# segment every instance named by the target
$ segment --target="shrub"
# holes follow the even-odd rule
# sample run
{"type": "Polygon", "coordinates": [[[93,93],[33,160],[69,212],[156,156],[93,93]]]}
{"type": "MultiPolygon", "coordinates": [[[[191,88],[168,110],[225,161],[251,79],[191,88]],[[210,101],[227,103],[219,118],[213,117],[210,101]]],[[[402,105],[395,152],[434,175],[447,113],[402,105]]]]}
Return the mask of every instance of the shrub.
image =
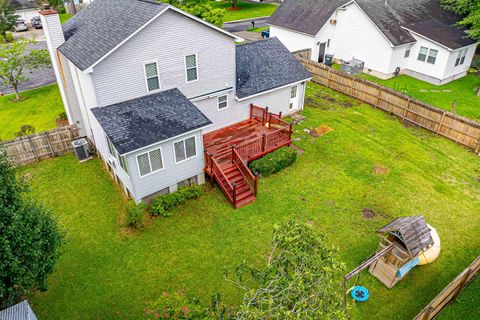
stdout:
{"type": "Polygon", "coordinates": [[[59,112],[58,118],[60,121],[64,121],[68,120],[68,118],[66,112],[61,112],[60,114],[59,112]]]}
{"type": "Polygon", "coordinates": [[[290,147],[284,147],[269,154],[268,154],[261,158],[252,162],[249,166],[251,171],[255,173],[260,174],[263,176],[268,176],[280,171],[284,168],[289,166],[295,162],[297,157],[296,150],[290,147]]]}
{"type": "Polygon", "coordinates": [[[201,195],[202,191],[202,187],[198,185],[193,185],[195,186],[190,186],[181,188],[176,192],[167,194],[163,194],[157,197],[153,202],[151,208],[151,214],[156,216],[160,215],[164,217],[169,217],[173,215],[173,213],[168,211],[178,205],[185,203],[189,199],[197,198],[201,195]]]}
{"type": "Polygon", "coordinates": [[[15,136],[18,137],[24,136],[32,134],[36,133],[35,132],[35,127],[29,124],[27,124],[21,126],[19,131],[15,133],[15,136]]]}
{"type": "Polygon", "coordinates": [[[133,200],[128,203],[127,208],[127,225],[135,229],[140,229],[144,227],[144,216],[146,207],[144,203],[136,204],[133,200]]]}

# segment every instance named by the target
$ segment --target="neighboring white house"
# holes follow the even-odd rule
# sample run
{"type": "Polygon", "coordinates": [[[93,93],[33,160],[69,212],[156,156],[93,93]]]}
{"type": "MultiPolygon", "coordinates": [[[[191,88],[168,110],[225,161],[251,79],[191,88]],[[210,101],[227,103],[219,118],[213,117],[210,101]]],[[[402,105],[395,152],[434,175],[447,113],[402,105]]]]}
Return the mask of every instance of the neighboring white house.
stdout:
{"type": "Polygon", "coordinates": [[[204,134],[251,118],[250,104],[267,107],[273,112],[286,114],[303,109],[305,83],[312,77],[277,38],[241,45],[236,44],[237,37],[167,4],[146,0],[96,0],[64,24],[60,24],[58,14],[51,10],[41,12],[42,22],[58,83],[69,121],[80,126],[82,133],[93,143],[113,174],[122,184],[126,192],[138,201],[155,194],[174,191],[181,185],[204,182],[205,163],[203,141],[204,134]]]}
{"type": "Polygon", "coordinates": [[[27,300],[25,300],[4,310],[0,310],[0,320],[37,320],[37,318],[30,306],[27,300]]]}
{"type": "Polygon", "coordinates": [[[441,8],[439,0],[286,0],[270,18],[270,35],[279,38],[289,50],[312,49],[312,61],[324,62],[325,54],[332,54],[337,61],[356,59],[364,62],[364,71],[384,79],[391,78],[400,72],[437,85],[443,84],[466,75],[474,55],[477,43],[467,37],[466,32],[454,26],[460,17],[441,8]]]}

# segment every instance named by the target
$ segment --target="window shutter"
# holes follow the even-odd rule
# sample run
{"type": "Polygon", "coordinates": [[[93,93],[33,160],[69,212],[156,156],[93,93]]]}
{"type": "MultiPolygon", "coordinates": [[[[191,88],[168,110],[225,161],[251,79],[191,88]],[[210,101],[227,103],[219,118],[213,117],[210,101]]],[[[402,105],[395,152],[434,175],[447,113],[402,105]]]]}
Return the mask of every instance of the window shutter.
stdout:
{"type": "Polygon", "coordinates": [[[196,154],[195,137],[192,137],[185,140],[186,156],[188,158],[195,156],[196,154]]]}
{"type": "Polygon", "coordinates": [[[138,165],[141,177],[142,176],[143,176],[150,173],[152,171],[150,165],[149,158],[148,154],[142,154],[137,157],[138,165]]]}
{"type": "Polygon", "coordinates": [[[179,141],[174,144],[175,154],[176,162],[179,162],[185,160],[185,152],[184,143],[183,141],[179,141]]]}
{"type": "Polygon", "coordinates": [[[154,150],[149,153],[152,170],[153,171],[159,170],[163,168],[162,158],[161,151],[160,149],[155,149],[157,150],[154,150]]]}

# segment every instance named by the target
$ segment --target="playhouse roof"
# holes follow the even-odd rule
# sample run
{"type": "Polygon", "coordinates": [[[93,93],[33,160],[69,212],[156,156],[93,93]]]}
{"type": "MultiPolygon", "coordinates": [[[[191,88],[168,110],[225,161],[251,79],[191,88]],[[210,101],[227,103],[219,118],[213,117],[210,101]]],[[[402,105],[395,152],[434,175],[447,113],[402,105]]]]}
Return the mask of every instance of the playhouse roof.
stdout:
{"type": "Polygon", "coordinates": [[[430,230],[427,225],[423,217],[424,216],[412,216],[410,217],[402,217],[394,220],[377,231],[379,233],[394,233],[402,240],[410,254],[413,257],[417,256],[420,252],[434,243],[430,234],[430,230]]]}

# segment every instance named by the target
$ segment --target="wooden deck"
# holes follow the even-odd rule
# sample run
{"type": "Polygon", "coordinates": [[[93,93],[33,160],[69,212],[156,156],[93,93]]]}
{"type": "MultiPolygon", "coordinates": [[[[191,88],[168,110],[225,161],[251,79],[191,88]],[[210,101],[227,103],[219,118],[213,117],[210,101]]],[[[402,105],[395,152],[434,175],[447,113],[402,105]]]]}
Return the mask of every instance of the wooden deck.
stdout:
{"type": "Polygon", "coordinates": [[[205,165],[205,171],[212,179],[216,180],[228,199],[236,209],[252,202],[256,199],[258,184],[258,178],[248,168],[246,163],[278,149],[291,143],[292,126],[281,119],[281,114],[273,114],[268,112],[268,108],[262,108],[250,105],[250,119],[242,121],[204,135],[205,165]]]}

